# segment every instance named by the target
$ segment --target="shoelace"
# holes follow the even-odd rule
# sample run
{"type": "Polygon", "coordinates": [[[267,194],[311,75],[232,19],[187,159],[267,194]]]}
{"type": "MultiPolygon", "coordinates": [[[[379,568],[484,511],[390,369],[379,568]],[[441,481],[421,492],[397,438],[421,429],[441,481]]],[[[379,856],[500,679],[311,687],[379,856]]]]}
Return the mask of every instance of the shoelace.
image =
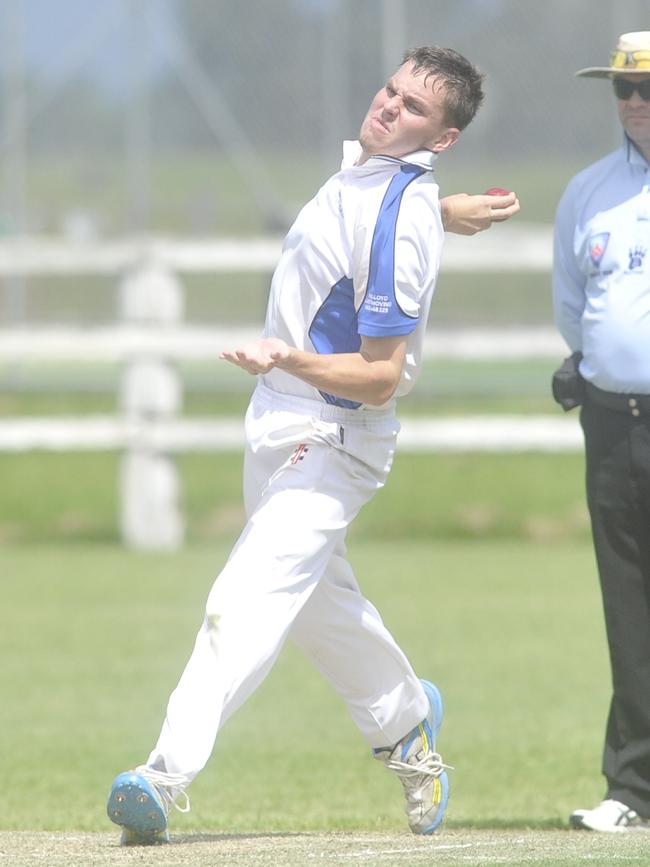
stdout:
{"type": "Polygon", "coordinates": [[[187,776],[180,774],[173,774],[156,770],[146,766],[139,766],[135,768],[135,772],[143,777],[154,786],[166,805],[168,810],[173,806],[179,813],[188,813],[190,810],[190,799],[184,789],[188,782],[187,776]],[[181,790],[176,797],[182,797],[184,801],[182,806],[176,803],[175,797],[170,793],[169,788],[178,788],[181,790]]]}
{"type": "Polygon", "coordinates": [[[430,753],[414,764],[413,764],[394,759],[390,759],[386,761],[386,767],[396,772],[401,779],[408,780],[417,776],[423,776],[438,777],[445,770],[454,770],[453,766],[445,764],[438,753],[430,753]]]}

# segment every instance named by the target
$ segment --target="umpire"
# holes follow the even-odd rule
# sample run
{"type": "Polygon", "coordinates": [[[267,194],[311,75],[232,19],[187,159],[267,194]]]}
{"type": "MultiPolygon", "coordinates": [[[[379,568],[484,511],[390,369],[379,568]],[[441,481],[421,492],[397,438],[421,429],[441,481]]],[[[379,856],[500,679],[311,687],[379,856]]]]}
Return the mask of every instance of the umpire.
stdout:
{"type": "Polygon", "coordinates": [[[575,395],[562,394],[565,407],[582,401],[581,418],[586,450],[587,496],[603,599],[614,691],[607,725],[602,769],[607,783],[604,800],[595,808],[576,810],[569,819],[573,828],[607,832],[650,830],[650,521],[650,31],[622,34],[607,66],[582,69],[576,75],[610,79],[624,135],[621,147],[573,177],[560,202],[556,218],[554,260],[554,305],[556,322],[576,361],[575,395]]]}

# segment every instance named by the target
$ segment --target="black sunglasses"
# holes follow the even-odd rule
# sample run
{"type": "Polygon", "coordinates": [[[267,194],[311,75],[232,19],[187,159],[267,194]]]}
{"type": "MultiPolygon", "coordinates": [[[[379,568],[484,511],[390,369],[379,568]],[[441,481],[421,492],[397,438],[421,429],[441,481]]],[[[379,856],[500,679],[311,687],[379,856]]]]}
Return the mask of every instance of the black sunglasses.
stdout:
{"type": "Polygon", "coordinates": [[[613,78],[613,86],[616,97],[621,100],[626,100],[630,99],[634,92],[638,92],[639,96],[645,101],[650,101],[650,78],[646,78],[639,82],[635,82],[628,79],[613,78]]]}

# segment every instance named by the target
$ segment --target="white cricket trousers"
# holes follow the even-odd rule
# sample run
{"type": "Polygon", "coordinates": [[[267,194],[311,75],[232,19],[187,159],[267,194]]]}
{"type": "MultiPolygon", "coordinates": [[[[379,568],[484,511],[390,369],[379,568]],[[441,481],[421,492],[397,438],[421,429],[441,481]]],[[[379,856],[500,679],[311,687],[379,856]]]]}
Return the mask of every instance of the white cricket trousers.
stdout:
{"type": "Polygon", "coordinates": [[[374,749],[396,743],[428,714],[428,703],[420,683],[408,661],[384,625],[376,609],[363,597],[346,557],[345,536],[350,523],[362,507],[384,483],[391,466],[399,426],[392,411],[343,409],[307,399],[279,394],[258,383],[247,413],[244,494],[248,521],[225,566],[212,587],[191,658],[169,700],[165,722],[147,764],[186,776],[189,783],[207,762],[220,727],[262,682],[275,661],[289,635],[340,694],[362,735],[374,749]]]}

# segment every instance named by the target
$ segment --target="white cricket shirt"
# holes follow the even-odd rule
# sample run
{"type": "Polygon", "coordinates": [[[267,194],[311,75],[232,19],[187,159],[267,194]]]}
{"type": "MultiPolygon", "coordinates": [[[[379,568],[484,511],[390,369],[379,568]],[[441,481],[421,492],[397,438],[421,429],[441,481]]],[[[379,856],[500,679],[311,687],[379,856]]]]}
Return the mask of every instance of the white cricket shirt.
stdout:
{"type": "MultiPolygon", "coordinates": [[[[264,332],[265,336],[280,338],[300,350],[322,353],[357,352],[363,337],[390,337],[408,335],[406,362],[395,397],[405,395],[413,386],[421,363],[423,337],[440,262],[444,233],[440,212],[438,188],[431,168],[436,154],[424,150],[400,158],[373,156],[360,166],[355,164],[361,153],[359,142],[345,142],[342,169],[327,181],[312,200],[303,207],[285,239],[282,254],[272,280],[264,332]]],[[[362,404],[325,393],[281,370],[275,369],[261,378],[265,386],[276,391],[316,399],[347,408],[361,408],[362,404]]]]}
{"type": "Polygon", "coordinates": [[[605,391],[650,394],[650,166],[626,136],[624,146],[588,167],[573,178],[559,203],[556,220],[553,280],[555,317],[559,329],[571,349],[583,351],[580,372],[586,379],[605,391]]]}

